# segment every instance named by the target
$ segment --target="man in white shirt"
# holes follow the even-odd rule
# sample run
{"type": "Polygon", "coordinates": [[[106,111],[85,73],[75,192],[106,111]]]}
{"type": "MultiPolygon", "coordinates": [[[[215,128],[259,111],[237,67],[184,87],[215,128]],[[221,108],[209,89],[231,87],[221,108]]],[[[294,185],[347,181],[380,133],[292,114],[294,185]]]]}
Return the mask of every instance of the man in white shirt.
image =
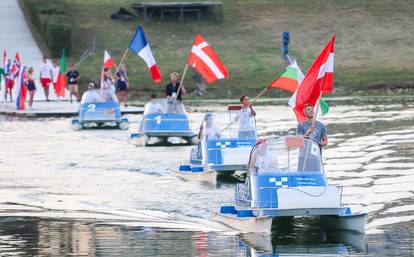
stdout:
{"type": "Polygon", "coordinates": [[[95,89],[95,84],[91,82],[88,86],[88,91],[85,92],[82,97],[82,103],[94,103],[98,102],[101,98],[99,93],[98,90],[95,89]]]}
{"type": "Polygon", "coordinates": [[[266,142],[263,140],[264,141],[259,142],[257,146],[257,153],[254,167],[255,167],[256,172],[259,174],[270,173],[274,172],[278,170],[278,163],[277,156],[269,151],[268,151],[266,142]]]}
{"type": "Polygon", "coordinates": [[[253,108],[251,104],[247,95],[242,95],[240,99],[240,101],[242,104],[242,108],[236,117],[236,122],[239,122],[239,138],[241,139],[245,139],[256,138],[255,119],[256,113],[253,108]]]}
{"type": "Polygon", "coordinates": [[[145,108],[148,108],[147,112],[148,114],[159,113],[163,113],[163,107],[159,102],[159,100],[155,100],[157,95],[153,94],[151,96],[150,102],[147,103],[148,106],[145,108]]]}
{"type": "Polygon", "coordinates": [[[215,140],[220,139],[221,133],[221,132],[218,126],[216,126],[213,122],[213,115],[211,114],[207,114],[205,118],[205,124],[204,135],[206,139],[206,140],[215,139],[215,140]]]}
{"type": "Polygon", "coordinates": [[[46,58],[47,57],[43,57],[42,60],[42,62],[40,66],[40,76],[39,76],[41,84],[44,90],[45,98],[46,96],[46,101],[49,101],[49,87],[53,77],[52,71],[53,69],[50,63],[46,58]]]}

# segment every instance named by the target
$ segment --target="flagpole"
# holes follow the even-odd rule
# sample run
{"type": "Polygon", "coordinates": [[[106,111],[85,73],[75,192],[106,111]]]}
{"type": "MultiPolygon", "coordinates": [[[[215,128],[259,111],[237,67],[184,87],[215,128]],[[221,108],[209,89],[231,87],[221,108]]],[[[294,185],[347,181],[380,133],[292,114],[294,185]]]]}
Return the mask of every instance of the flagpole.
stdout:
{"type": "MultiPolygon", "coordinates": [[[[250,107],[269,89],[269,85],[268,85],[263,89],[259,92],[259,93],[253,100],[250,104],[249,107],[250,107]]],[[[236,120],[236,118],[235,118],[223,129],[221,130],[223,131],[227,130],[236,120]]],[[[287,66],[276,78],[272,80],[272,82],[280,78],[287,69],[287,66]]],[[[246,108],[241,111],[248,109],[246,108]]]]}
{"type": "Polygon", "coordinates": [[[129,47],[128,49],[127,47],[123,54],[119,63],[115,71],[115,75],[117,73],[120,67],[123,63],[124,62],[127,55],[129,51],[129,47]]]}
{"type": "Polygon", "coordinates": [[[179,87],[177,91],[177,99],[178,97],[178,96],[181,90],[184,80],[186,73],[188,69],[188,64],[186,64],[181,78],[179,87]]]}

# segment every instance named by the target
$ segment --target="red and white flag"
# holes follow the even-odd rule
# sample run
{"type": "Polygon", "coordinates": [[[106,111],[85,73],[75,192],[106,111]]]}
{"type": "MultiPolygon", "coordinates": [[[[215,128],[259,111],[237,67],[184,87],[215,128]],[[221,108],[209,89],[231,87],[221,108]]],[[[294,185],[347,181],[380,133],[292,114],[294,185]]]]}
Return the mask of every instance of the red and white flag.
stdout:
{"type": "Polygon", "coordinates": [[[14,79],[16,79],[19,75],[19,74],[21,67],[21,63],[20,58],[18,52],[17,52],[11,68],[11,72],[13,75],[14,79]]]}
{"type": "Polygon", "coordinates": [[[8,69],[7,65],[8,67],[7,62],[7,55],[5,49],[3,52],[3,69],[5,74],[9,73],[8,72],[8,70],[6,69],[8,69]]]}
{"type": "Polygon", "coordinates": [[[116,66],[115,62],[108,52],[108,51],[105,50],[104,54],[103,69],[108,68],[110,69],[116,66]]]}
{"type": "Polygon", "coordinates": [[[306,104],[310,104],[314,107],[320,96],[327,94],[333,90],[333,77],[334,55],[334,46],[335,36],[334,34],[328,43],[313,63],[309,69],[302,82],[293,95],[289,101],[289,105],[294,109],[298,122],[303,122],[306,118],[303,112],[304,107],[306,104]]]}
{"type": "Polygon", "coordinates": [[[211,83],[217,80],[226,78],[227,80],[229,76],[226,68],[217,55],[211,46],[202,38],[200,34],[197,34],[188,59],[187,64],[191,66],[199,73],[203,76],[207,83],[211,83]]]}

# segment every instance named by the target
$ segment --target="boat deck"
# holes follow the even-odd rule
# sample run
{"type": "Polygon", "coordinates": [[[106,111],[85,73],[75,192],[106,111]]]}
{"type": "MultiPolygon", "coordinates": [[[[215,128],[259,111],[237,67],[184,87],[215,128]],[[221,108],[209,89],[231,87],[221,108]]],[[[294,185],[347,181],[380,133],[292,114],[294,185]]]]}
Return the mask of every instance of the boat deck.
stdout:
{"type": "MultiPolygon", "coordinates": [[[[0,114],[10,115],[14,116],[37,117],[70,117],[77,116],[78,114],[79,103],[75,102],[71,103],[68,101],[52,101],[48,102],[44,101],[37,101],[33,103],[33,110],[28,110],[28,107],[26,105],[26,110],[17,110],[14,102],[0,102],[0,114]]],[[[128,114],[142,114],[144,110],[144,107],[132,106],[126,107],[121,107],[121,112],[123,115],[128,114]]]]}

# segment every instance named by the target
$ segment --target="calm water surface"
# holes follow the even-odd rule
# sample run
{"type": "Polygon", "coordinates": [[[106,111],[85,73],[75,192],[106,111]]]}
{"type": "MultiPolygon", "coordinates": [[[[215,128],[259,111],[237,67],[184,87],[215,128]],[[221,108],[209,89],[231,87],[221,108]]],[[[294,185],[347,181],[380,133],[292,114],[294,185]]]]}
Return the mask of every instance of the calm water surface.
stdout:
{"type": "MultiPolygon", "coordinates": [[[[169,170],[188,160],[190,147],[136,147],[128,143],[128,134],[137,130],[139,116],[129,116],[130,120],[135,121],[130,131],[104,130],[72,131],[68,118],[32,119],[0,116],[0,256],[299,256],[414,256],[414,105],[411,99],[386,99],[388,100],[340,101],[333,102],[330,113],[320,119],[329,127],[330,145],[324,152],[325,169],[330,183],[344,187],[343,201],[359,210],[369,212],[365,236],[347,232],[329,232],[299,219],[293,224],[274,231],[271,237],[254,234],[240,234],[209,220],[221,203],[232,203],[235,181],[231,179],[220,179],[218,185],[182,181],[171,174],[169,170]]],[[[257,126],[261,137],[272,138],[294,133],[296,122],[292,112],[283,105],[257,106],[257,126]]],[[[223,105],[188,106],[195,129],[206,111],[214,111],[223,127],[228,118],[223,105]]]]}

